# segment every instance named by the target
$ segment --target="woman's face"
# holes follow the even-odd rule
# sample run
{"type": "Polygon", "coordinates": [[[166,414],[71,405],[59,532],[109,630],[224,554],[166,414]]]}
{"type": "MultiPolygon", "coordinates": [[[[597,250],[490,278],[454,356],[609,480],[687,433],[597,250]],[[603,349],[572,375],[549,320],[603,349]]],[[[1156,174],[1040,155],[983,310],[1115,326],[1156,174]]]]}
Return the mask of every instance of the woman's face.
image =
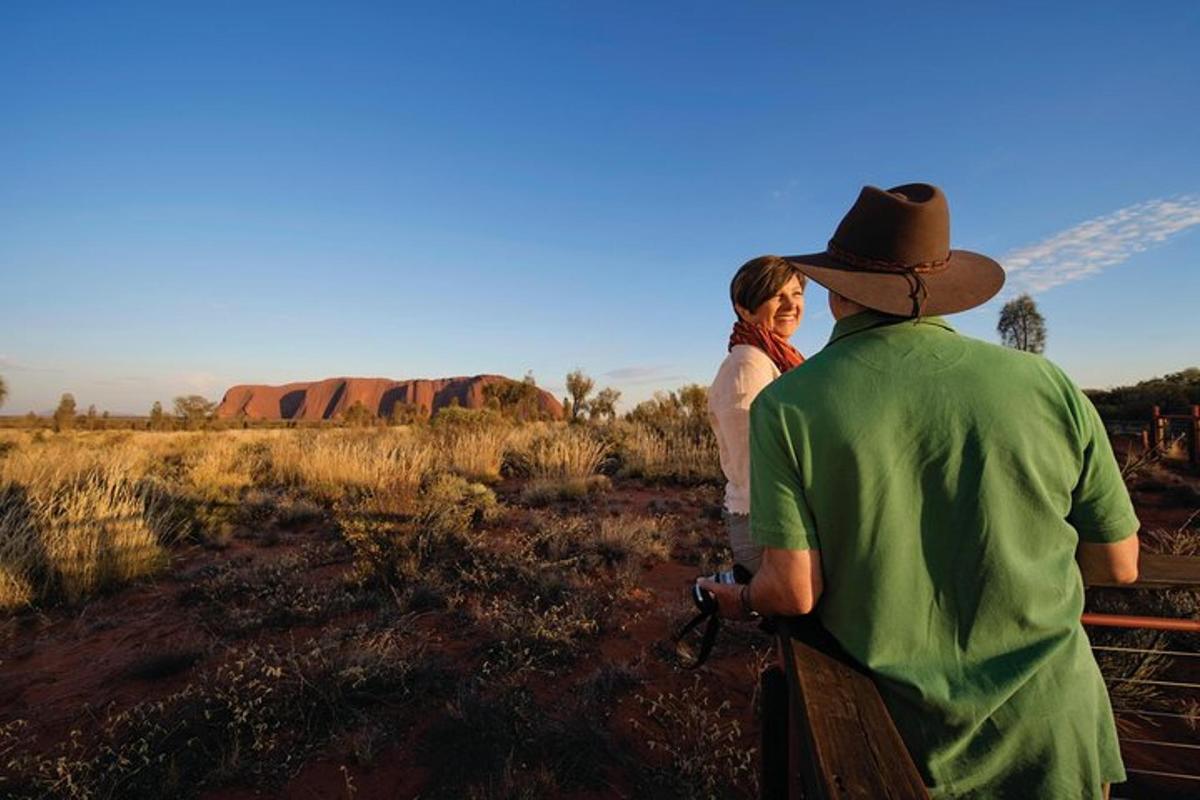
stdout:
{"type": "Polygon", "coordinates": [[[738,313],[744,320],[753,324],[762,324],[784,339],[790,338],[798,328],[803,317],[804,305],[803,289],[798,278],[792,276],[775,295],[769,298],[751,312],[739,306],[738,313]]]}

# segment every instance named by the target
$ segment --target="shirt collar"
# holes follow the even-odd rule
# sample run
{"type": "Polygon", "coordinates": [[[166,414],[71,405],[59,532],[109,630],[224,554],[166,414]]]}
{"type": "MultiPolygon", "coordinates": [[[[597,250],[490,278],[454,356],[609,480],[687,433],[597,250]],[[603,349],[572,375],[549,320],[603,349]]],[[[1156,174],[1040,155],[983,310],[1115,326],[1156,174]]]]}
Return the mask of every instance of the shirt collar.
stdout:
{"type": "MultiPolygon", "coordinates": [[[[869,309],[838,321],[835,325],[828,344],[832,344],[839,340],[870,329],[911,321],[910,318],[896,316],[869,309]]],[[[937,326],[954,333],[954,330],[943,318],[936,316],[918,318],[914,324],[927,324],[937,326]]]]}

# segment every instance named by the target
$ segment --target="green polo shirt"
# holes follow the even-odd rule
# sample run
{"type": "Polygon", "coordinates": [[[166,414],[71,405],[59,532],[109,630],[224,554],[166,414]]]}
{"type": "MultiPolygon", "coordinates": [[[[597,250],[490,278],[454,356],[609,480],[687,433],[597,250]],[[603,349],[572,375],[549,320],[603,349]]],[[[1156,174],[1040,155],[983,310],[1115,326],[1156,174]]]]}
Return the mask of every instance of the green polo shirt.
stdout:
{"type": "Polygon", "coordinates": [[[1078,542],[1116,542],[1134,533],[1139,526],[1100,419],[1088,398],[1049,360],[959,335],[939,317],[907,321],[869,311],[838,321],[828,346],[799,368],[788,372],[759,394],[751,410],[751,526],[756,542],[779,549],[820,549],[825,583],[816,614],[849,653],[872,672],[903,738],[934,797],[1057,798],[1100,797],[1101,783],[1125,780],[1108,695],[1080,622],[1084,586],[1074,558],[1078,542]]]}

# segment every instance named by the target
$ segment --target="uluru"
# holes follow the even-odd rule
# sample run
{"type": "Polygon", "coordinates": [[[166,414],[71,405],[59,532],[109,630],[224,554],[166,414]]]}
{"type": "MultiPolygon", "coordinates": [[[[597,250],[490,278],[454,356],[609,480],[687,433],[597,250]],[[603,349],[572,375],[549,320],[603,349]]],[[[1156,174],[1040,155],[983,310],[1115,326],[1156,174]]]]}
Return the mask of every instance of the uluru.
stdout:
{"type": "MultiPolygon", "coordinates": [[[[226,391],[216,411],[218,418],[244,417],[253,420],[283,420],[316,421],[338,418],[358,402],[380,417],[390,417],[398,404],[410,406],[427,416],[447,407],[455,405],[470,409],[484,408],[487,404],[487,387],[521,383],[500,375],[478,375],[470,377],[400,380],[381,378],[340,377],[308,382],[298,382],[275,386],[261,385],[235,385],[226,391]]],[[[558,420],[564,415],[562,405],[552,394],[536,388],[539,412],[558,420]]]]}

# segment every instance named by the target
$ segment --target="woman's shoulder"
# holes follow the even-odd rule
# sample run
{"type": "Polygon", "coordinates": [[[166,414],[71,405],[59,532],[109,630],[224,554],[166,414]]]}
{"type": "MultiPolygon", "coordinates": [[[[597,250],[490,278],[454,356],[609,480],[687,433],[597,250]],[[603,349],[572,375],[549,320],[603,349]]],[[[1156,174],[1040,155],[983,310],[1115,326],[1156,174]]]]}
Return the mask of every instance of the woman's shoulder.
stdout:
{"type": "Polygon", "coordinates": [[[739,344],[731,348],[723,363],[760,369],[774,373],[778,371],[768,355],[761,349],[753,345],[739,344]]]}
{"type": "Polygon", "coordinates": [[[768,356],[759,348],[748,345],[737,345],[731,349],[723,361],[714,380],[713,389],[717,391],[723,390],[739,395],[748,393],[755,394],[778,376],[779,372],[768,356]]]}

